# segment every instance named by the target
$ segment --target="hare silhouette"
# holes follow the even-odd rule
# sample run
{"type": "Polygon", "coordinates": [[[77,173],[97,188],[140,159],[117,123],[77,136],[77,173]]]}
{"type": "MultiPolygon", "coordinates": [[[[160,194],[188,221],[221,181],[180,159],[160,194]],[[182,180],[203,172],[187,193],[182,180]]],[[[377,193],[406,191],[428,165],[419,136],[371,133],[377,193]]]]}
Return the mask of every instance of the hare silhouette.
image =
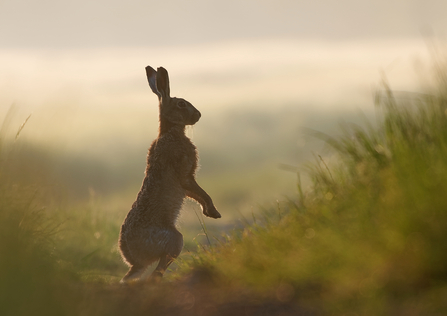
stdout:
{"type": "Polygon", "coordinates": [[[196,182],[195,175],[198,163],[198,156],[196,147],[185,134],[185,125],[193,125],[201,118],[201,113],[190,103],[183,99],[170,96],[170,89],[168,73],[162,66],[156,70],[147,65],[146,72],[150,88],[159,98],[159,134],[149,148],[144,180],[136,199],[122,224],[119,239],[119,247],[123,259],[130,269],[120,282],[138,281],[149,265],[158,261],[158,265],[149,278],[156,281],[160,280],[167,268],[180,253],[183,246],[183,236],[177,229],[175,225],[185,196],[194,199],[201,205],[204,215],[213,218],[221,218],[220,214],[215,207],[211,198],[196,182]]]}

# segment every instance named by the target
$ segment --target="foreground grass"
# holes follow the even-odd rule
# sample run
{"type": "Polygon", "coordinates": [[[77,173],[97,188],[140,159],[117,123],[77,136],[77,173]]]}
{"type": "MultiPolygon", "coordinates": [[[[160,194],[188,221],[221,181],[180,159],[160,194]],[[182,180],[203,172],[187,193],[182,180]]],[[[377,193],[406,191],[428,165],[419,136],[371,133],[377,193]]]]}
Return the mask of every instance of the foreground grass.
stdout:
{"type": "Polygon", "coordinates": [[[399,99],[385,86],[384,92],[378,95],[377,102],[384,115],[379,127],[363,129],[356,126],[346,127],[345,136],[337,139],[315,132],[318,137],[324,138],[337,154],[338,163],[328,166],[320,156],[308,169],[313,185],[310,191],[304,194],[299,187],[300,196],[270,212],[261,223],[246,227],[241,233],[228,237],[223,245],[191,256],[183,268],[208,272],[214,283],[230,291],[245,289],[305,307],[319,306],[318,312],[331,314],[356,313],[362,315],[444,315],[447,310],[447,197],[447,87],[443,87],[436,95],[420,95],[399,99]]]}
{"type": "MultiPolygon", "coordinates": [[[[0,188],[0,268],[3,274],[0,280],[0,315],[257,315],[263,313],[269,315],[446,315],[447,306],[447,184],[447,81],[441,80],[440,88],[432,94],[397,97],[385,86],[376,103],[383,114],[377,127],[346,126],[345,136],[335,138],[313,131],[333,148],[336,160],[316,156],[316,162],[305,167],[313,185],[306,191],[298,184],[298,195],[265,211],[265,217],[255,216],[254,223],[217,240],[212,246],[200,245],[197,253],[184,252],[177,262],[179,268],[168,276],[161,285],[136,284],[124,286],[115,283],[125,270],[114,247],[120,220],[99,212],[94,199],[89,206],[48,212],[49,198],[41,195],[42,188],[14,184],[14,178],[2,182],[0,188]],[[75,218],[68,225],[63,222],[71,217],[75,218]],[[60,213],[71,215],[61,220],[60,213]]],[[[8,156],[0,133],[0,178],[8,163],[8,156]]]]}

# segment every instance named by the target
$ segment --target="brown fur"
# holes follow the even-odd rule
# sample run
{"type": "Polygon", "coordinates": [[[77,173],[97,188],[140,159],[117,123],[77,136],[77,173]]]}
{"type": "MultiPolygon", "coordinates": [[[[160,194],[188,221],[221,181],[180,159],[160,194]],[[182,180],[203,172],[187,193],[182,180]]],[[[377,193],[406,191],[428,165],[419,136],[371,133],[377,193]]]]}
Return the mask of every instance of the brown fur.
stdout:
{"type": "Polygon", "coordinates": [[[189,197],[200,203],[206,216],[219,219],[221,216],[214,206],[211,197],[196,183],[195,174],[198,162],[197,149],[185,134],[185,126],[195,124],[201,116],[200,112],[184,99],[170,97],[169,79],[167,71],[161,67],[156,71],[149,66],[146,69],[148,81],[152,90],[159,98],[160,121],[159,134],[150,147],[147,158],[147,165],[144,180],[137,198],[122,225],[119,240],[119,246],[123,259],[131,268],[121,281],[124,282],[139,278],[151,263],[160,261],[150,278],[158,279],[162,276],[168,266],[181,252],[183,245],[183,238],[181,233],[176,229],[175,224],[185,197],[189,197]]]}

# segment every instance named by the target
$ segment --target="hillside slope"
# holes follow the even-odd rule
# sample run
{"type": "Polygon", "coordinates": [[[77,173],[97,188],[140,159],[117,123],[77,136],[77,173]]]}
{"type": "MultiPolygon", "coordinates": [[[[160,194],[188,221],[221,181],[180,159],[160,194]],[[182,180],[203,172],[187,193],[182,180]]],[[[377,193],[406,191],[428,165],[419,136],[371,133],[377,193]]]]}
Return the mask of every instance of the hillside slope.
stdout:
{"type": "Polygon", "coordinates": [[[315,136],[322,138],[334,149],[337,158],[332,164],[317,156],[316,162],[308,166],[308,172],[313,182],[312,189],[305,193],[300,186],[298,196],[272,210],[262,219],[231,236],[219,246],[191,255],[191,259],[185,259],[184,269],[196,271],[195,278],[204,278],[227,293],[240,293],[245,291],[305,308],[319,306],[318,313],[329,314],[355,313],[362,315],[443,315],[447,310],[447,197],[447,86],[442,85],[431,94],[394,94],[385,83],[384,88],[376,97],[377,107],[384,113],[378,128],[368,127],[346,126],[345,136],[336,139],[314,131],[315,136]]]}

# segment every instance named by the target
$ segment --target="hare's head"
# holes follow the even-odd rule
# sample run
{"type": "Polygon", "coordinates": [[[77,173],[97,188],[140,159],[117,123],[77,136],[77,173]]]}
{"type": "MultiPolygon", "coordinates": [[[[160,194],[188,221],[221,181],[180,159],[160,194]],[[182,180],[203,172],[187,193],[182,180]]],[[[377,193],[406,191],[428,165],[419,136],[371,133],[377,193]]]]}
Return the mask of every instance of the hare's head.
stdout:
{"type": "Polygon", "coordinates": [[[168,72],[163,67],[159,67],[156,72],[151,66],[147,66],[146,69],[147,78],[151,89],[159,97],[160,115],[160,121],[165,120],[173,124],[180,125],[193,125],[200,119],[201,115],[199,111],[189,102],[181,98],[171,97],[170,94],[170,90],[168,72]]]}

